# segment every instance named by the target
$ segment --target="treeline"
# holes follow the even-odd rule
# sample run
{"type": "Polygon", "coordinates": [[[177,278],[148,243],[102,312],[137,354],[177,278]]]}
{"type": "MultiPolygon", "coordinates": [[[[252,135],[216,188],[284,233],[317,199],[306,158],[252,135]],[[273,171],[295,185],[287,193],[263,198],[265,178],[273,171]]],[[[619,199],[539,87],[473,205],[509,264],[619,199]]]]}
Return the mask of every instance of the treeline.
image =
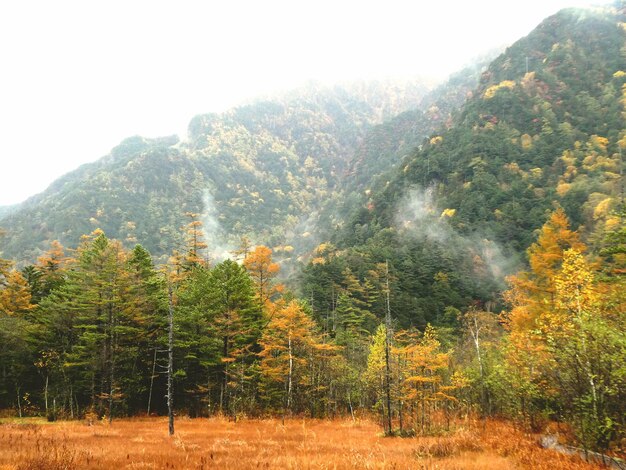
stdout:
{"type": "Polygon", "coordinates": [[[186,248],[173,254],[168,265],[157,269],[141,245],[128,250],[98,230],[86,237],[70,257],[57,242],[36,264],[18,271],[3,259],[0,296],[0,407],[25,415],[47,414],[48,418],[91,418],[166,413],[167,318],[170,307],[174,316],[174,403],[177,411],[195,417],[220,413],[234,417],[301,414],[322,417],[376,412],[387,433],[430,433],[445,427],[455,415],[475,410],[485,415],[506,416],[539,427],[549,420],[568,421],[586,447],[605,448],[620,441],[626,429],[626,329],[624,276],[626,256],[626,230],[617,215],[615,229],[606,235],[600,257],[585,256],[585,247],[561,210],[555,211],[529,250],[530,270],[511,277],[504,297],[510,307],[498,315],[475,306],[461,310],[449,306],[439,325],[400,329],[391,305],[399,280],[394,263],[377,263],[362,277],[344,269],[316,295],[330,295],[330,310],[295,297],[278,282],[279,265],[272,261],[270,248],[244,243],[233,259],[211,265],[205,258],[201,224],[193,215],[186,229],[186,248]]]}

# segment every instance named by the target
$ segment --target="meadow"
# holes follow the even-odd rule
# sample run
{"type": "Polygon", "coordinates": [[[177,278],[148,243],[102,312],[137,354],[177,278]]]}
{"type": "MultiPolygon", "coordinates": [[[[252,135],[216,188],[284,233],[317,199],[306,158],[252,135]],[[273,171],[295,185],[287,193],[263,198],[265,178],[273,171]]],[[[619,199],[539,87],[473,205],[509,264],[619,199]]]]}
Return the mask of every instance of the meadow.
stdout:
{"type": "Polygon", "coordinates": [[[176,421],[176,435],[168,437],[166,418],[134,418],[91,424],[78,421],[63,421],[48,423],[40,419],[5,419],[0,421],[0,470],[145,469],[417,469],[535,469],[564,470],[602,468],[585,462],[576,457],[562,455],[552,450],[544,449],[538,444],[539,436],[526,433],[507,422],[469,420],[458,424],[453,432],[434,437],[383,437],[379,425],[367,420],[327,420],[291,419],[283,422],[274,419],[230,421],[224,418],[194,419],[181,418],[176,421]]]}

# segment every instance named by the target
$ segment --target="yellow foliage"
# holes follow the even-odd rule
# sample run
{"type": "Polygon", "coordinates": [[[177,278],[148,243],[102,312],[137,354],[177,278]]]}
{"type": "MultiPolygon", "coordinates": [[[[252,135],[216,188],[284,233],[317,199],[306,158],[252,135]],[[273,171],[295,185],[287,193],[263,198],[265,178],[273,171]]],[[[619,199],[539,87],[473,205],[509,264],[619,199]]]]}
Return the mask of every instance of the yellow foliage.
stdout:
{"type": "Polygon", "coordinates": [[[560,182],[557,186],[556,190],[558,195],[562,197],[563,196],[570,190],[572,185],[570,183],[560,182]]]}
{"type": "Polygon", "coordinates": [[[605,217],[609,211],[613,199],[610,197],[604,199],[599,203],[596,206],[593,213],[593,216],[595,220],[605,217]]]}
{"type": "Polygon", "coordinates": [[[535,73],[536,72],[532,71],[525,74],[521,81],[521,86],[522,86],[524,90],[529,91],[534,84],[535,80],[535,73]]]}
{"type": "Polygon", "coordinates": [[[522,174],[523,172],[520,168],[518,164],[516,162],[512,162],[504,165],[504,168],[514,174],[522,174]]]}
{"type": "Polygon", "coordinates": [[[589,146],[596,150],[601,152],[606,153],[607,147],[609,142],[607,138],[596,135],[592,135],[590,138],[589,142],[589,146]]]}
{"type": "Polygon", "coordinates": [[[611,216],[606,219],[605,224],[605,231],[609,232],[615,230],[620,226],[621,222],[619,217],[615,216],[611,216]]]}
{"type": "Polygon", "coordinates": [[[565,150],[560,158],[563,162],[566,168],[562,178],[565,180],[571,180],[577,173],[577,169],[576,164],[577,158],[573,151],[565,150]]]}
{"type": "Polygon", "coordinates": [[[456,209],[451,208],[447,208],[445,209],[444,209],[441,215],[442,219],[444,217],[449,217],[449,218],[453,217],[456,213],[456,209]]]}
{"type": "Polygon", "coordinates": [[[327,242],[323,243],[322,243],[315,248],[315,252],[319,254],[326,253],[324,252],[330,251],[334,248],[332,244],[327,242]]]}
{"type": "Polygon", "coordinates": [[[509,90],[513,89],[516,85],[515,81],[508,80],[504,80],[498,84],[490,87],[486,90],[483,96],[485,99],[489,99],[493,98],[498,91],[504,89],[509,89],[509,90]]]}
{"type": "Polygon", "coordinates": [[[523,134],[520,139],[522,149],[526,151],[527,150],[531,149],[533,144],[532,137],[528,134],[523,134]]]}
{"type": "Polygon", "coordinates": [[[441,136],[436,136],[430,139],[430,143],[431,145],[435,145],[439,144],[443,141],[443,137],[441,136]]]}
{"type": "Polygon", "coordinates": [[[563,264],[561,270],[555,277],[556,306],[570,314],[580,315],[584,312],[589,313],[593,311],[598,300],[597,293],[594,284],[594,277],[591,268],[580,252],[574,249],[569,249],[564,252],[563,264]]]}
{"type": "Polygon", "coordinates": [[[31,297],[30,288],[26,280],[19,271],[13,270],[6,275],[4,282],[5,286],[0,292],[0,311],[8,315],[27,311],[35,308],[31,303],[31,297]]]}
{"type": "Polygon", "coordinates": [[[280,267],[278,263],[272,262],[272,249],[262,245],[257,247],[247,255],[243,262],[246,269],[255,283],[257,290],[257,297],[264,303],[269,303],[274,295],[282,291],[283,286],[274,284],[274,277],[278,274],[280,267]]]}
{"type": "Polygon", "coordinates": [[[613,75],[614,78],[620,78],[626,76],[626,72],[625,72],[621,70],[617,70],[613,75]]]}

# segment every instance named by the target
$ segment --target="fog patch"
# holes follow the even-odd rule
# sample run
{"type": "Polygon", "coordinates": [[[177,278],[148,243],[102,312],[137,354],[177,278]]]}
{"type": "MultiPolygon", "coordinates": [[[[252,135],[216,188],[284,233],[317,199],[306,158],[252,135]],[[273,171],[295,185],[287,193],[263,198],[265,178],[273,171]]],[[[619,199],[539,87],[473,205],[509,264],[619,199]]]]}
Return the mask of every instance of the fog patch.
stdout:
{"type": "Polygon", "coordinates": [[[211,260],[219,262],[224,260],[233,258],[233,252],[236,248],[229,240],[227,235],[220,222],[219,217],[219,212],[213,196],[207,188],[204,190],[202,199],[203,209],[200,220],[203,225],[203,232],[207,246],[206,250],[211,260]]]}
{"type": "Polygon", "coordinates": [[[504,282],[504,277],[514,271],[517,263],[505,255],[499,244],[480,233],[474,233],[470,235],[459,234],[454,228],[456,209],[442,207],[437,203],[435,190],[432,186],[426,189],[416,188],[411,188],[400,201],[395,217],[395,224],[401,238],[413,240],[423,240],[442,245],[446,251],[457,254],[469,256],[473,263],[474,273],[477,277],[494,281],[503,286],[504,282]]]}

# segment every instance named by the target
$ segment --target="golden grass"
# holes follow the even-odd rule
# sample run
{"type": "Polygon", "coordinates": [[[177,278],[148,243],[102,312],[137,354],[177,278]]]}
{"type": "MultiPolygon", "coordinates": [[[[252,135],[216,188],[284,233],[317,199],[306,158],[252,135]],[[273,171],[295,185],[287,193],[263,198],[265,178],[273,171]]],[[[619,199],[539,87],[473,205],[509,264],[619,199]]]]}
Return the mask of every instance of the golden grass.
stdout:
{"type": "Polygon", "coordinates": [[[0,425],[0,470],[145,469],[519,469],[560,470],[601,468],[583,462],[577,458],[565,456],[539,447],[536,436],[525,434],[508,423],[496,421],[461,423],[451,435],[436,437],[388,438],[380,436],[380,428],[370,421],[291,419],[283,426],[279,420],[243,420],[236,423],[225,419],[177,419],[176,434],[172,439],[167,434],[167,420],[159,418],[137,418],[114,421],[112,425],[98,423],[92,427],[80,422],[57,422],[52,425],[11,422],[0,425]]]}

